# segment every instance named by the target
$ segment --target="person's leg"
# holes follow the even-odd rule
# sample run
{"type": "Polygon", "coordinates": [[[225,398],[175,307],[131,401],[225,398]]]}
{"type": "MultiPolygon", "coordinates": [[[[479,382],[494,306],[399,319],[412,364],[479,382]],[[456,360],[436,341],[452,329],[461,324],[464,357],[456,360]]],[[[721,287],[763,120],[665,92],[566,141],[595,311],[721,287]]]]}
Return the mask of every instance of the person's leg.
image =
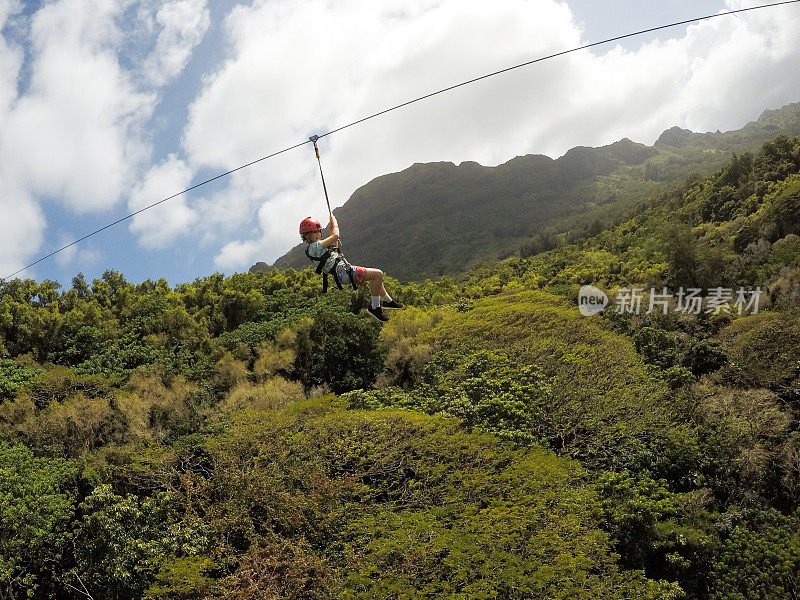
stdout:
{"type": "Polygon", "coordinates": [[[371,296],[370,308],[368,310],[371,316],[382,322],[387,322],[388,318],[382,313],[381,299],[386,293],[383,283],[384,276],[382,271],[378,269],[366,269],[362,267],[357,267],[357,277],[356,284],[359,285],[368,281],[370,282],[371,296]]]}
{"type": "Polygon", "coordinates": [[[366,273],[364,277],[365,281],[369,281],[370,283],[371,297],[386,297],[387,293],[383,284],[384,278],[384,274],[380,269],[366,268],[366,273]]]}

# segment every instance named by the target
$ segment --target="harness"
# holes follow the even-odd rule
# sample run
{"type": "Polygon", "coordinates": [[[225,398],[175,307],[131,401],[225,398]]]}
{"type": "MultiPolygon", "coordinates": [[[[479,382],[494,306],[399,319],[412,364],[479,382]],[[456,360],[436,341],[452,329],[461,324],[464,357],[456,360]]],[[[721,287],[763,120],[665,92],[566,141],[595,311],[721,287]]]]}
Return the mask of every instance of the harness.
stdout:
{"type": "Polygon", "coordinates": [[[358,287],[355,282],[354,270],[337,248],[327,249],[325,253],[320,257],[316,258],[310,255],[307,246],[305,250],[306,256],[313,262],[318,262],[316,269],[316,274],[322,274],[323,278],[323,293],[326,293],[328,288],[328,275],[331,274],[336,285],[340,290],[344,289],[337,273],[337,266],[343,262],[346,266],[346,271],[353,289],[357,291],[358,287]],[[335,257],[334,262],[330,270],[325,271],[325,265],[331,256],[335,257]]]}

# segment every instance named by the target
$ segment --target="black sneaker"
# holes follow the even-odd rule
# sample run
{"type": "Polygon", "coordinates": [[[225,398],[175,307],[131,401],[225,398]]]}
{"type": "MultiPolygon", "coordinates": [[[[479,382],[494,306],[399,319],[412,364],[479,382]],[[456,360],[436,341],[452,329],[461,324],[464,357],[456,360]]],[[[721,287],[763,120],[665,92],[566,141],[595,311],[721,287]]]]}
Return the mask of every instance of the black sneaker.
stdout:
{"type": "Polygon", "coordinates": [[[383,323],[388,322],[389,319],[385,315],[380,307],[376,308],[368,307],[367,311],[372,317],[379,321],[383,323]]]}
{"type": "Polygon", "coordinates": [[[391,301],[387,302],[382,302],[381,307],[384,309],[399,309],[404,308],[402,304],[393,299],[391,301]]]}

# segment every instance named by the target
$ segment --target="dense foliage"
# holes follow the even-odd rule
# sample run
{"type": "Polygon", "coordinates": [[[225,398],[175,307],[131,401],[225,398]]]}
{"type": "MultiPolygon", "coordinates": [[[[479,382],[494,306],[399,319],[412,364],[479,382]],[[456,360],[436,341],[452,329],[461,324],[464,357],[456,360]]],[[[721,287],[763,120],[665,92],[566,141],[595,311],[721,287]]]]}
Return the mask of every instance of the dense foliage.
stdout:
{"type": "MultiPolygon", "coordinates": [[[[211,276],[171,288],[164,280],[133,284],[111,270],[90,283],[79,274],[67,290],[54,281],[16,280],[0,284],[0,590],[2,598],[298,599],[327,598],[624,598],[736,600],[792,598],[800,575],[800,311],[800,211],[800,139],[778,137],[754,153],[734,156],[711,176],[644,193],[648,201],[617,224],[564,220],[555,240],[543,235],[526,244],[520,256],[480,265],[461,275],[387,286],[407,306],[382,327],[363,316],[366,291],[320,294],[320,282],[310,269],[211,276]],[[661,287],[759,286],[765,291],[758,314],[662,311],[581,316],[576,306],[577,288],[587,282],[612,292],[623,286],[661,287]]],[[[618,185],[633,192],[636,180],[604,181],[606,193],[618,185]]],[[[661,164],[664,181],[680,162],[661,164]]],[[[685,135],[677,130],[661,142],[678,143],[685,135]]]]}

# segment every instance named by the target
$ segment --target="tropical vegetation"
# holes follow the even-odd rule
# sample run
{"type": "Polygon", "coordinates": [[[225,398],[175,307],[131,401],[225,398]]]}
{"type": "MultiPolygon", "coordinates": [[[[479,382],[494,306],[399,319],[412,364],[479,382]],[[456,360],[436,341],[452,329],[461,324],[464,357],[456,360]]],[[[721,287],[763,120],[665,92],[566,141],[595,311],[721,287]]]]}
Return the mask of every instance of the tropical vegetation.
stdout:
{"type": "Polygon", "coordinates": [[[430,280],[387,284],[406,305],[384,326],[363,317],[367,291],[323,294],[311,268],[209,276],[171,287],[164,279],[133,284],[113,270],[90,282],[78,274],[67,289],[54,281],[13,280],[0,284],[0,597],[136,599],[491,598],[780,600],[797,597],[800,557],[800,139],[780,135],[753,152],[734,155],[709,176],[690,176],[651,195],[630,216],[594,225],[582,215],[564,219],[546,244],[540,234],[520,243],[517,255],[430,280]],[[656,310],[580,316],[577,290],[587,283],[613,294],[624,288],[762,288],[761,305],[743,313],[726,304],[713,311],[656,310]]]}

